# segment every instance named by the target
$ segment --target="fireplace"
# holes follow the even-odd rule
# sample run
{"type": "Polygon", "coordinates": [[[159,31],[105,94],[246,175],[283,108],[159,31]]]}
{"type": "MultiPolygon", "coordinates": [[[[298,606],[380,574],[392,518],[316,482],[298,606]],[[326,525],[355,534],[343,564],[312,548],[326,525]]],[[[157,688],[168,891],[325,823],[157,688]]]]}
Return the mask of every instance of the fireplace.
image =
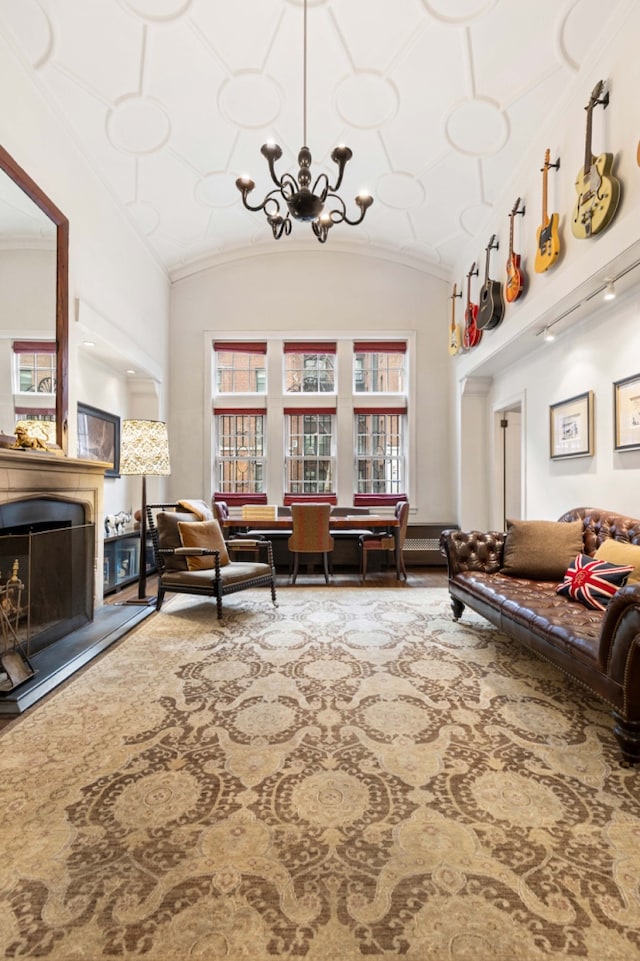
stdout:
{"type": "Polygon", "coordinates": [[[11,578],[18,578],[22,585],[20,611],[16,618],[15,628],[23,650],[29,657],[93,619],[94,542],[95,538],[94,524],[86,523],[86,513],[84,505],[76,501],[43,496],[20,499],[0,506],[0,587],[11,578]]]}

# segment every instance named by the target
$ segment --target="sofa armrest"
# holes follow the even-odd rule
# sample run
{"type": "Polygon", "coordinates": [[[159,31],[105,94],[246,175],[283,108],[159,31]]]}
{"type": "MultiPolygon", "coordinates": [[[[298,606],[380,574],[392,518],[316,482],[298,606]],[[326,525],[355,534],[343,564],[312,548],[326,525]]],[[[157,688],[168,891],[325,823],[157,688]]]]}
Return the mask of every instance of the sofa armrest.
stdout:
{"type": "Polygon", "coordinates": [[[496,531],[487,532],[473,531],[462,531],[458,529],[446,529],[441,532],[440,539],[440,545],[441,551],[447,559],[449,578],[462,571],[482,571],[486,573],[497,573],[502,566],[505,533],[496,531]]]}
{"type": "MultiPolygon", "coordinates": [[[[606,609],[602,625],[599,653],[599,664],[601,671],[627,691],[640,691],[640,583],[623,587],[614,595],[606,609]]],[[[636,720],[640,719],[640,712],[637,707],[639,700],[636,695],[633,699],[636,706],[636,720]]],[[[628,698],[625,694],[625,705],[628,706],[628,698]]]]}

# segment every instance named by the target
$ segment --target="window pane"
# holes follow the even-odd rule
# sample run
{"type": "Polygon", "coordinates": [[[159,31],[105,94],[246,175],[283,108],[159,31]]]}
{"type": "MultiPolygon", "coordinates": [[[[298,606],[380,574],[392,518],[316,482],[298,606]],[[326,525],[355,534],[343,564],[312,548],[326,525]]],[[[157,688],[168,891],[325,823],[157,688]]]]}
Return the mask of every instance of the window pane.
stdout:
{"type": "Polygon", "coordinates": [[[216,477],[216,490],[225,493],[263,493],[265,441],[264,435],[265,415],[222,414],[216,417],[217,426],[216,477]]]}
{"type": "Polygon", "coordinates": [[[402,430],[404,423],[404,414],[358,414],[355,419],[356,437],[355,443],[356,455],[356,492],[373,494],[390,493],[401,493],[404,488],[404,460],[402,430]]]}
{"type": "Polygon", "coordinates": [[[222,351],[215,351],[215,380],[217,393],[265,393],[267,386],[266,379],[265,354],[239,351],[222,351]]]}
{"type": "Polygon", "coordinates": [[[405,393],[405,354],[400,352],[360,352],[354,354],[354,392],[364,392],[405,393]]]}
{"type": "Polygon", "coordinates": [[[286,392],[318,393],[335,392],[335,354],[323,354],[285,353],[285,364],[284,387],[286,392]]]}
{"type": "Polygon", "coordinates": [[[18,391],[23,392],[55,393],[56,387],[56,354],[51,352],[43,353],[28,352],[17,354],[18,372],[18,391]]]}
{"type": "Polygon", "coordinates": [[[296,414],[287,416],[288,428],[287,456],[285,463],[285,490],[291,493],[323,493],[332,491],[333,463],[333,414],[296,414]]]}

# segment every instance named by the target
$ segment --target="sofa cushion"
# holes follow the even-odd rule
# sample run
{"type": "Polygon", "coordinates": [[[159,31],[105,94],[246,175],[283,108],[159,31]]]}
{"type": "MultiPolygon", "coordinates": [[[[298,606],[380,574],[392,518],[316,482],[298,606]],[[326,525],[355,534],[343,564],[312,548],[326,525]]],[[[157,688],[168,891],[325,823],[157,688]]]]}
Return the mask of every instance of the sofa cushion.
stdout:
{"type": "Polygon", "coordinates": [[[618,565],[595,559],[585,554],[579,553],[567,570],[562,583],[557,588],[557,593],[571,598],[594,610],[604,610],[615,593],[626,581],[633,568],[630,566],[618,565]]]}
{"type": "Polygon", "coordinates": [[[583,523],[580,519],[572,522],[508,520],[504,546],[501,573],[509,576],[545,580],[561,581],[569,565],[578,553],[582,552],[583,523]]]}
{"type": "MultiPolygon", "coordinates": [[[[201,548],[220,551],[219,562],[220,567],[228,565],[230,561],[226,545],[219,524],[215,519],[207,521],[182,522],[178,524],[182,546],[186,548],[201,548]]],[[[202,556],[186,556],[189,571],[206,570],[214,568],[214,555],[204,555],[202,556]]]]}
{"type": "Polygon", "coordinates": [[[640,583],[640,547],[629,543],[616,540],[610,537],[604,540],[597,549],[594,555],[596,559],[606,561],[613,564],[630,565],[634,567],[627,580],[627,584],[636,583],[640,583]]]}

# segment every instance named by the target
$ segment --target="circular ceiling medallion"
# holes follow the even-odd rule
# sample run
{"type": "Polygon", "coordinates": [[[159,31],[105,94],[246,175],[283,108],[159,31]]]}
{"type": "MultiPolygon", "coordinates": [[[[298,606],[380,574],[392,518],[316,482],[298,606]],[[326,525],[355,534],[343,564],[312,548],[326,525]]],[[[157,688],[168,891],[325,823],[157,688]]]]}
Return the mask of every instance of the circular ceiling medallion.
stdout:
{"type": "Polygon", "coordinates": [[[509,126],[506,116],[494,102],[483,98],[462,101],[453,107],[445,122],[445,135],[453,149],[468,156],[483,157],[495,154],[505,145],[509,134],[509,126]]]}
{"type": "Polygon", "coordinates": [[[238,194],[234,183],[234,179],[228,172],[216,172],[203,177],[197,184],[195,190],[196,200],[205,205],[218,208],[231,206],[238,202],[238,194]]]}
{"type": "Polygon", "coordinates": [[[122,0],[124,6],[136,15],[145,20],[151,22],[160,22],[169,21],[180,17],[187,11],[193,0],[122,0]]]}
{"type": "Polygon", "coordinates": [[[376,182],[375,197],[383,204],[394,209],[401,210],[415,209],[423,204],[425,197],[424,187],[416,178],[409,174],[397,172],[384,175],[376,182]]]}
{"type": "Polygon", "coordinates": [[[168,140],[171,129],[169,118],[160,104],[146,97],[135,95],[122,99],[109,113],[107,119],[107,136],[114,147],[125,152],[138,155],[152,153],[160,149],[168,140]]]}
{"type": "Polygon", "coordinates": [[[397,90],[391,82],[375,72],[356,72],[338,83],[335,93],[335,104],[341,119],[352,127],[360,129],[376,129],[396,115],[398,108],[398,99],[397,90]]]}
{"type": "Polygon", "coordinates": [[[486,13],[496,4],[496,0],[423,0],[424,6],[433,18],[445,23],[462,24],[470,21],[486,13]]]}
{"type": "Polygon", "coordinates": [[[22,0],[11,13],[12,21],[12,29],[15,33],[21,47],[27,55],[31,64],[35,67],[41,67],[51,55],[53,44],[53,28],[47,15],[36,0],[22,0]]]}
{"type": "Polygon", "coordinates": [[[278,85],[270,78],[261,74],[257,71],[246,71],[235,75],[221,86],[218,100],[220,109],[229,121],[242,127],[254,129],[271,125],[279,114],[282,104],[282,97],[278,85]]]}
{"type": "Polygon", "coordinates": [[[471,236],[476,236],[484,226],[493,207],[488,204],[481,203],[476,205],[470,206],[463,210],[460,215],[460,224],[463,230],[471,236]]]}
{"type": "Polygon", "coordinates": [[[127,204],[127,208],[141,231],[147,236],[151,235],[159,225],[160,217],[156,208],[150,204],[145,202],[138,201],[127,204]]]}

